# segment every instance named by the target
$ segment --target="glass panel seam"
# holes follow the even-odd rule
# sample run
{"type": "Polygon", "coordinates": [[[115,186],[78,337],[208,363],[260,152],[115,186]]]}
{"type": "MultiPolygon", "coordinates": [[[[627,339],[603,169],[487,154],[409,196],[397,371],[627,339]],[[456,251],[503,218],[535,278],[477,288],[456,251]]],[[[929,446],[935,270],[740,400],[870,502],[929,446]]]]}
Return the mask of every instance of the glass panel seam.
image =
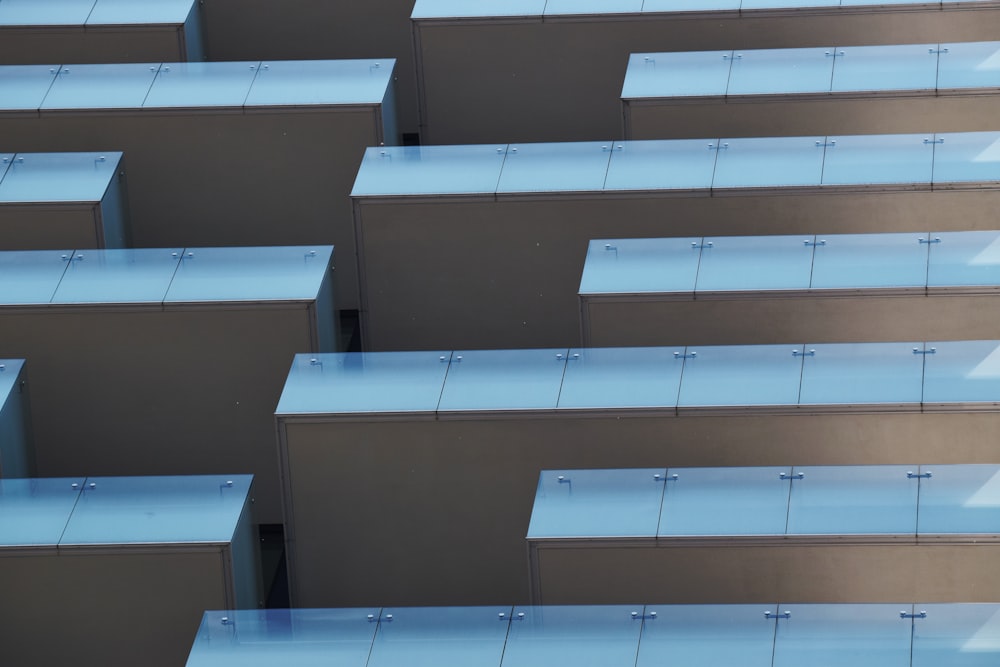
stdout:
{"type": "Polygon", "coordinates": [[[250,96],[257,78],[263,66],[263,61],[258,61],[256,67],[254,71],[254,75],[249,84],[246,94],[240,108],[245,109],[247,105],[247,101],[250,96]]]}
{"type": "Polygon", "coordinates": [[[510,144],[506,144],[504,148],[503,156],[501,162],[493,192],[495,201],[499,190],[499,186],[503,171],[505,167],[506,159],[509,152],[510,144]]]}
{"type": "Polygon", "coordinates": [[[376,627],[372,635],[372,636],[368,651],[368,654],[366,658],[365,665],[369,664],[370,662],[371,655],[373,651],[375,642],[381,625],[381,619],[384,608],[378,608],[378,622],[376,623],[376,627]]]}
{"type": "Polygon", "coordinates": [[[57,548],[61,544],[77,506],[83,494],[83,489],[85,489],[88,478],[84,478],[81,488],[77,492],[77,496],[72,508],[71,508],[66,520],[65,524],[56,543],[57,548]]]}
{"type": "Polygon", "coordinates": [[[94,1],[85,19],[83,20],[81,25],[86,26],[89,21],[91,16],[96,8],[97,4],[99,0],[94,0],[94,1]]]}
{"type": "Polygon", "coordinates": [[[498,667],[502,667],[508,642],[510,638],[510,629],[511,631],[514,615],[514,610],[517,607],[512,605],[510,614],[507,623],[507,628],[498,663],[498,667]]]}
{"type": "Polygon", "coordinates": [[[52,303],[54,299],[69,268],[69,266],[72,262],[72,258],[76,255],[77,249],[74,249],[69,256],[69,261],[64,262],[63,272],[61,272],[59,279],[49,299],[48,303],[52,303]]]}
{"type": "Polygon", "coordinates": [[[64,63],[57,66],[55,73],[51,78],[48,86],[44,94],[35,111],[40,112],[45,101],[50,93],[55,81],[67,63],[64,63]]]}
{"type": "Polygon", "coordinates": [[[177,273],[183,261],[184,254],[188,248],[183,248],[177,262],[176,262],[174,270],[160,300],[161,306],[166,302],[166,297],[169,293],[177,273]]]}
{"type": "Polygon", "coordinates": [[[163,63],[158,63],[156,71],[142,100],[138,106],[140,109],[144,107],[150,93],[160,75],[160,73],[162,70],[163,63]]]}
{"type": "Polygon", "coordinates": [[[448,375],[449,375],[451,363],[454,354],[454,350],[448,353],[448,364],[442,381],[438,399],[435,408],[436,415],[440,410],[440,405],[445,389],[448,375]]]}

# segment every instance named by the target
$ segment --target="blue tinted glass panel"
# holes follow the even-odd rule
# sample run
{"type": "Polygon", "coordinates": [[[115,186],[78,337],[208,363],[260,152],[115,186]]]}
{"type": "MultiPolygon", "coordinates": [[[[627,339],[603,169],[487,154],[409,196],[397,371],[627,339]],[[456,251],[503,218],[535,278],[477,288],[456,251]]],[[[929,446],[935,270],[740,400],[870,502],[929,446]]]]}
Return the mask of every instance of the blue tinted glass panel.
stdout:
{"type": "Polygon", "coordinates": [[[439,406],[439,411],[458,410],[491,410],[554,409],[557,403],[568,351],[564,349],[544,349],[540,350],[486,350],[453,352],[449,371],[439,406]]]}
{"type": "MultiPolygon", "coordinates": [[[[51,478],[47,479],[0,479],[0,546],[53,546],[57,545],[78,499],[84,478],[51,478]]],[[[9,369],[4,372],[16,377],[16,372],[9,369]]]]}
{"type": "Polygon", "coordinates": [[[704,0],[645,0],[643,6],[643,13],[680,12],[736,11],[740,8],[741,0],[712,0],[708,3],[704,0]]]}
{"type": "Polygon", "coordinates": [[[65,272],[73,250],[44,250],[42,251],[10,251],[0,252],[0,304],[6,305],[17,304],[42,304],[49,303],[65,272]]]}
{"type": "Polygon", "coordinates": [[[641,606],[554,606],[514,607],[514,617],[523,612],[522,620],[512,620],[502,663],[502,667],[550,667],[555,664],[573,665],[577,667],[607,667],[611,665],[634,665],[642,622],[631,619],[631,611],[641,611],[641,606]]]}
{"type": "Polygon", "coordinates": [[[800,405],[836,405],[911,404],[915,407],[921,400],[923,355],[913,353],[914,346],[922,349],[922,344],[904,343],[851,343],[847,344],[807,344],[804,348],[806,355],[803,362],[800,405]]]}
{"type": "Polygon", "coordinates": [[[411,19],[449,18],[453,17],[532,16],[542,16],[547,0],[482,0],[478,2],[471,3],[466,0],[417,0],[411,14],[411,19]]]}
{"type": "Polygon", "coordinates": [[[214,107],[242,107],[255,75],[258,64],[243,62],[188,62],[162,64],[142,106],[146,108],[170,107],[179,108],[214,107]]]}
{"type": "Polygon", "coordinates": [[[932,90],[936,87],[937,65],[936,44],[911,45],[894,46],[851,46],[837,47],[832,81],[832,91],[836,93],[856,91],[932,90]]]}
{"type": "Polygon", "coordinates": [[[961,341],[957,342],[927,342],[926,347],[934,353],[924,355],[925,359],[923,402],[931,404],[964,403],[1000,403],[1000,341],[961,341]]]}
{"type": "Polygon", "coordinates": [[[624,13],[639,13],[643,5],[643,0],[548,0],[545,5],[544,15],[594,15],[624,13]]]}
{"type": "Polygon", "coordinates": [[[2,185],[3,180],[10,166],[11,162],[14,157],[14,153],[0,153],[0,185],[2,185]]]}
{"type": "Polygon", "coordinates": [[[889,288],[922,288],[926,285],[928,245],[922,242],[928,240],[927,234],[908,233],[886,234],[833,235],[818,238],[822,244],[816,248],[811,285],[813,289],[889,288]]]}
{"type": "Polygon", "coordinates": [[[836,144],[826,148],[823,166],[823,185],[856,185],[901,183],[930,184],[933,153],[933,146],[928,135],[874,135],[870,136],[845,136],[831,137],[826,140],[836,144]]]}
{"type": "Polygon", "coordinates": [[[890,466],[849,466],[795,467],[793,471],[788,517],[787,534],[802,535],[916,534],[918,479],[907,477],[907,471],[917,471],[917,466],[894,465],[890,466]]]}
{"type": "Polygon", "coordinates": [[[367,667],[440,667],[444,665],[461,665],[465,667],[498,667],[506,640],[511,607],[447,607],[387,608],[382,611],[382,622],[373,644],[367,667]],[[388,615],[393,616],[391,621],[386,620],[388,615]]]}
{"type": "Polygon", "coordinates": [[[158,24],[184,24],[195,4],[195,0],[144,0],[140,3],[133,0],[98,0],[87,20],[87,25],[158,24]]]}
{"type": "Polygon", "coordinates": [[[353,187],[352,196],[464,194],[474,193],[493,194],[496,190],[507,149],[506,145],[495,145],[383,147],[367,149],[353,187]]]}
{"type": "Polygon", "coordinates": [[[611,142],[580,142],[571,143],[511,144],[506,156],[497,189],[497,193],[573,191],[599,191],[604,187],[610,156],[617,146],[624,148],[624,144],[611,142]]]}
{"type": "Polygon", "coordinates": [[[579,289],[580,294],[638,293],[654,293],[677,292],[693,294],[701,251],[699,247],[701,238],[688,238],[594,240],[590,242],[579,289]]]}
{"type": "Polygon", "coordinates": [[[13,26],[17,25],[28,26],[67,25],[83,26],[95,3],[95,0],[46,0],[42,3],[37,0],[3,0],[0,4],[0,26],[13,26]]]}
{"type": "Polygon", "coordinates": [[[121,153],[43,153],[21,154],[15,158],[0,184],[0,202],[99,202],[104,196],[112,180],[116,177],[121,153]]]}
{"type": "Polygon", "coordinates": [[[1000,132],[972,132],[968,133],[947,133],[935,135],[933,170],[933,183],[938,184],[954,182],[985,182],[1000,181],[1000,132]]]}
{"type": "Polygon", "coordinates": [[[929,246],[928,287],[951,286],[1000,286],[1000,231],[983,231],[981,232],[938,232],[931,235],[937,242],[929,246]]]}
{"type": "Polygon", "coordinates": [[[740,468],[669,468],[658,533],[660,537],[749,535],[780,535],[785,533],[790,481],[791,467],[744,467],[740,468]]]}
{"type": "Polygon", "coordinates": [[[395,61],[390,58],[381,60],[264,61],[246,99],[246,107],[259,106],[347,105],[354,104],[381,104],[391,83],[395,61]]]}
{"type": "Polygon", "coordinates": [[[52,303],[158,303],[162,301],[177,269],[181,249],[108,249],[104,250],[81,250],[76,253],[52,299],[52,303]]]}
{"type": "Polygon", "coordinates": [[[712,184],[713,189],[757,187],[800,186],[820,185],[823,163],[823,137],[791,137],[787,138],[743,138],[723,139],[718,150],[719,155],[712,184]]]}
{"type": "Polygon", "coordinates": [[[568,470],[541,472],[527,535],[528,539],[586,537],[652,537],[656,535],[666,470],[660,469],[568,470]]]}
{"type": "Polygon", "coordinates": [[[379,608],[357,609],[286,609],[207,611],[204,615],[186,665],[190,667],[273,667],[277,664],[299,667],[327,667],[332,664],[341,667],[365,667],[378,623],[369,621],[367,617],[378,618],[379,608]]]}
{"type": "Polygon", "coordinates": [[[716,159],[716,151],[706,148],[709,142],[702,140],[655,140],[618,142],[611,158],[604,186],[604,190],[680,190],[701,189],[708,190],[711,186],[716,159]]]}
{"type": "MultiPolygon", "coordinates": [[[[696,292],[791,290],[805,289],[809,287],[813,249],[812,245],[805,243],[803,235],[788,236],[706,237],[697,276],[696,292]]],[[[805,237],[805,241],[812,242],[812,237],[805,237]]]]}
{"type": "Polygon", "coordinates": [[[436,410],[451,356],[451,352],[374,352],[307,355],[295,355],[277,410],[277,414],[318,413],[392,412],[430,412],[436,410]]]}
{"type": "Polygon", "coordinates": [[[645,614],[657,613],[656,620],[645,620],[635,667],[661,667],[666,664],[688,667],[718,667],[724,665],[739,665],[743,667],[771,667],[775,621],[764,617],[761,609],[775,610],[774,606],[756,604],[752,605],[647,605],[645,614]]]}
{"type": "Polygon", "coordinates": [[[227,543],[231,541],[250,490],[252,475],[205,475],[200,476],[150,477],[89,477],[60,542],[60,546],[74,545],[196,542],[227,543]]]}
{"type": "Polygon", "coordinates": [[[795,604],[781,606],[781,610],[790,612],[790,617],[776,620],[774,667],[788,667],[806,665],[823,665],[827,667],[909,667],[911,620],[900,618],[900,610],[905,607],[909,612],[909,605],[891,604],[818,604],[812,605],[795,604]]]}
{"type": "Polygon", "coordinates": [[[0,67],[0,110],[36,110],[40,107],[54,80],[59,69],[59,65],[9,65],[0,67]]]}
{"type": "Polygon", "coordinates": [[[679,394],[678,407],[794,405],[798,400],[802,357],[793,356],[788,345],[760,345],[756,346],[718,346],[686,349],[688,357],[684,362],[683,377],[679,394]]]}
{"type": "Polygon", "coordinates": [[[164,302],[288,300],[314,300],[330,264],[333,248],[329,246],[283,246],[279,247],[187,248],[183,253],[182,259],[164,302]]]}
{"type": "Polygon", "coordinates": [[[159,68],[159,63],[136,63],[131,64],[67,65],[62,68],[41,105],[41,110],[76,109],[127,109],[140,108],[148,93],[159,68]]]}
{"type": "Polygon", "coordinates": [[[927,612],[926,618],[915,619],[913,624],[912,667],[938,667],[945,664],[951,667],[994,667],[1000,663],[1000,604],[919,604],[914,608],[927,612]]]}
{"type": "Polygon", "coordinates": [[[829,91],[834,58],[829,56],[832,48],[803,48],[799,49],[775,49],[736,51],[727,91],[728,96],[743,95],[821,93],[829,91]]]}
{"type": "Polygon", "coordinates": [[[647,98],[663,98],[687,96],[725,96],[732,60],[732,51],[708,51],[703,52],[649,53],[630,54],[622,91],[622,99],[647,98]]]}
{"type": "Polygon", "coordinates": [[[964,465],[921,466],[920,473],[931,477],[920,479],[918,534],[922,536],[930,534],[1000,534],[1000,466],[992,464],[970,464],[964,465]]]}
{"type": "Polygon", "coordinates": [[[939,48],[942,52],[939,56],[937,86],[938,90],[958,89],[975,87],[990,88],[1000,87],[1000,42],[971,42],[969,43],[951,43],[941,44],[939,48]]]}
{"type": "Polygon", "coordinates": [[[0,359],[0,408],[2,408],[10,395],[17,382],[18,376],[24,365],[24,360],[18,359],[0,359]]]}
{"type": "Polygon", "coordinates": [[[559,397],[558,408],[565,409],[614,407],[623,408],[665,407],[671,410],[676,406],[682,362],[674,357],[674,348],[571,348],[559,397]]]}

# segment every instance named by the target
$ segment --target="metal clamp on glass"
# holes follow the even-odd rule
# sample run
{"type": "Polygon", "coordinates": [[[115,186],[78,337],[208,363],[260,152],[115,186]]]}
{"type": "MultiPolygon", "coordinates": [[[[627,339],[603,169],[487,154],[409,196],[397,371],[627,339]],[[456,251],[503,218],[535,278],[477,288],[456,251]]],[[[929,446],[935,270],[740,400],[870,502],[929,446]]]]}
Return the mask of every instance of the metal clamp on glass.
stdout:
{"type": "Polygon", "coordinates": [[[647,615],[640,614],[634,610],[630,615],[633,620],[653,620],[657,618],[657,613],[654,611],[647,615]]]}
{"type": "Polygon", "coordinates": [[[692,249],[696,249],[713,248],[713,242],[709,241],[709,242],[701,244],[692,241],[691,245],[692,249]]]}
{"type": "Polygon", "coordinates": [[[815,141],[815,147],[836,147],[836,140],[832,140],[827,142],[819,141],[815,141]]]}
{"type": "Polygon", "coordinates": [[[925,354],[923,355],[932,354],[936,354],[936,348],[932,347],[928,350],[921,350],[918,348],[913,348],[913,354],[925,354]]]}
{"type": "Polygon", "coordinates": [[[825,54],[826,57],[833,57],[833,58],[846,56],[845,51],[842,50],[838,51],[826,51],[825,54]]]}
{"type": "Polygon", "coordinates": [[[807,351],[801,351],[797,349],[792,349],[792,356],[809,356],[814,357],[816,352],[814,348],[807,351]]]}
{"type": "Polygon", "coordinates": [[[790,475],[782,471],[779,475],[779,479],[784,480],[804,479],[804,473],[801,472],[790,475]]]}
{"type": "Polygon", "coordinates": [[[825,246],[827,242],[824,240],[817,241],[803,240],[804,246],[810,246],[814,247],[821,246],[825,246]]]}
{"type": "Polygon", "coordinates": [[[653,479],[655,482],[676,481],[678,478],[678,474],[671,474],[668,478],[658,473],[653,475],[653,479]]]}
{"type": "Polygon", "coordinates": [[[906,619],[907,618],[927,618],[927,611],[921,611],[917,613],[911,613],[904,611],[900,611],[900,618],[906,619]]]}
{"type": "Polygon", "coordinates": [[[933,244],[942,242],[940,237],[936,237],[933,239],[927,239],[919,238],[918,241],[921,244],[933,244]]]}
{"type": "Polygon", "coordinates": [[[519,612],[518,614],[509,616],[505,613],[501,612],[498,615],[498,620],[502,621],[511,620],[523,621],[525,616],[524,612],[519,612]]]}
{"type": "Polygon", "coordinates": [[[677,352],[673,353],[675,359],[687,359],[689,358],[693,359],[697,357],[697,352],[692,352],[689,354],[684,354],[677,352]]]}
{"type": "Polygon", "coordinates": [[[923,479],[928,479],[932,477],[932,473],[929,471],[925,473],[915,473],[908,471],[906,475],[908,479],[920,478],[923,479]]]}
{"type": "Polygon", "coordinates": [[[561,484],[571,484],[571,479],[565,478],[565,477],[561,475],[557,477],[557,482],[561,484]]]}
{"type": "Polygon", "coordinates": [[[707,148],[710,150],[727,150],[730,144],[726,143],[717,144],[709,143],[707,148]]]}
{"type": "Polygon", "coordinates": [[[925,138],[924,140],[923,138],[923,144],[927,145],[932,144],[943,144],[944,142],[944,138],[932,139],[925,138]]]}
{"type": "Polygon", "coordinates": [[[580,356],[577,352],[573,354],[568,356],[558,352],[555,356],[556,360],[561,360],[565,359],[570,360],[578,360],[580,356]]]}
{"type": "Polygon", "coordinates": [[[769,611],[765,611],[764,615],[766,619],[778,619],[782,618],[789,619],[791,615],[790,611],[785,611],[776,613],[769,611]]]}
{"type": "Polygon", "coordinates": [[[367,621],[371,623],[371,622],[382,621],[388,622],[392,622],[393,618],[393,614],[387,614],[383,619],[381,616],[377,617],[372,614],[367,614],[367,621]]]}

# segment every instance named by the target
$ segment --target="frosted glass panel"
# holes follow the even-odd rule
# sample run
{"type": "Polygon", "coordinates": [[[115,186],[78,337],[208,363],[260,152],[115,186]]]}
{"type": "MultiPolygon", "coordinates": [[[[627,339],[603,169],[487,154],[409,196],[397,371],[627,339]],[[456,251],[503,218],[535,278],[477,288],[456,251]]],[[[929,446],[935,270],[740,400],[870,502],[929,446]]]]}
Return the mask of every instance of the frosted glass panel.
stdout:
{"type": "Polygon", "coordinates": [[[790,481],[791,467],[746,467],[742,468],[668,468],[658,537],[749,535],[781,535],[785,533],[790,481]]]}
{"type": "Polygon", "coordinates": [[[816,249],[813,267],[811,288],[816,289],[889,288],[916,288],[923,289],[926,283],[928,247],[926,234],[909,233],[887,234],[834,235],[818,237],[822,243],[816,249]]]}
{"type": "Polygon", "coordinates": [[[600,142],[510,144],[497,188],[498,193],[599,190],[603,188],[612,151],[621,143],[600,142]]]}
{"type": "Polygon", "coordinates": [[[1000,88],[1000,42],[971,42],[969,43],[946,43],[939,46],[942,52],[939,56],[937,86],[939,91],[974,87],[987,88],[1000,88]]]}
{"type": "Polygon", "coordinates": [[[934,352],[925,355],[924,389],[923,398],[924,404],[954,404],[958,405],[982,403],[995,404],[1000,403],[1000,344],[996,341],[961,341],[957,342],[927,342],[926,349],[934,352]]]}
{"type": "Polygon", "coordinates": [[[687,349],[678,404],[679,408],[698,406],[742,406],[795,405],[798,401],[802,357],[792,355],[788,345],[761,345],[757,346],[721,346],[687,349]]]}
{"type": "Polygon", "coordinates": [[[707,149],[705,140],[651,140],[621,142],[614,144],[623,148],[612,153],[604,186],[604,190],[705,190],[706,194],[711,185],[716,161],[716,151],[707,149]]]}
{"type": "Polygon", "coordinates": [[[920,44],[893,46],[844,46],[836,48],[835,64],[833,69],[832,92],[837,93],[856,91],[934,90],[936,85],[937,63],[936,44],[920,44]]]}
{"type": "Polygon", "coordinates": [[[921,536],[931,534],[1000,534],[1000,465],[990,464],[968,464],[970,465],[922,466],[919,472],[926,476],[920,479],[919,513],[918,531],[921,536]]]}
{"type": "Polygon", "coordinates": [[[822,181],[824,185],[854,185],[899,183],[930,184],[934,145],[928,135],[875,135],[871,136],[846,136],[828,137],[827,142],[836,144],[826,148],[824,160],[822,181]]]}
{"type": "Polygon", "coordinates": [[[10,251],[0,252],[0,304],[42,304],[49,303],[59,284],[73,255],[73,250],[44,250],[42,251],[10,251]]]}
{"type": "Polygon", "coordinates": [[[352,196],[384,195],[459,194],[478,193],[493,194],[496,190],[507,149],[505,144],[495,145],[383,147],[367,149],[353,187],[352,196]]]}
{"type": "Polygon", "coordinates": [[[333,250],[332,246],[280,246],[270,247],[185,248],[179,265],[164,302],[303,300],[315,300],[329,267],[333,250]]]}
{"type": "Polygon", "coordinates": [[[60,546],[75,545],[193,542],[228,543],[232,539],[250,490],[252,475],[203,475],[199,476],[151,477],[87,477],[84,488],[60,542],[60,546]]]}
{"type": "Polygon", "coordinates": [[[812,237],[807,237],[804,244],[802,235],[788,236],[709,237],[704,239],[697,275],[696,292],[791,290],[808,289],[813,255],[812,237]]]}
{"type": "Polygon", "coordinates": [[[262,62],[246,99],[246,106],[301,106],[322,105],[381,104],[385,98],[392,81],[395,59],[388,58],[381,60],[294,60],[262,62]]]}
{"type": "Polygon", "coordinates": [[[242,108],[255,76],[258,62],[192,62],[188,63],[166,63],[161,66],[145,100],[142,108],[172,108],[223,107],[242,108]]]}
{"type": "Polygon", "coordinates": [[[991,182],[1000,181],[1000,132],[971,132],[969,133],[945,133],[935,135],[933,174],[934,185],[951,183],[972,182],[991,182]]]}
{"type": "Polygon", "coordinates": [[[781,610],[790,612],[790,618],[776,620],[773,667],[800,667],[804,665],[822,665],[826,667],[909,667],[911,621],[900,617],[900,609],[909,609],[910,604],[848,604],[812,605],[782,605],[781,610]]]}
{"type": "Polygon", "coordinates": [[[693,294],[701,253],[701,237],[681,238],[595,240],[590,242],[579,289],[579,294],[648,293],[680,292],[693,294]]]}
{"type": "Polygon", "coordinates": [[[573,470],[541,471],[527,535],[528,539],[583,537],[653,537],[657,531],[666,469],[573,470]]]}
{"type": "Polygon", "coordinates": [[[355,609],[286,609],[206,611],[185,667],[274,667],[280,665],[299,667],[366,667],[378,622],[368,622],[369,615],[378,619],[379,608],[355,609]]]}
{"type": "Polygon", "coordinates": [[[81,250],[76,253],[52,299],[52,303],[161,303],[178,267],[180,249],[109,249],[105,250],[81,250]]]}
{"type": "Polygon", "coordinates": [[[568,349],[543,349],[539,350],[499,350],[455,351],[452,356],[451,365],[439,405],[439,410],[491,410],[554,409],[557,403],[568,349]]]}
{"type": "Polygon", "coordinates": [[[994,667],[1000,663],[1000,604],[932,604],[918,603],[914,608],[928,612],[926,618],[913,620],[912,667],[939,667],[944,664],[950,667],[994,667]]]}
{"type": "Polygon", "coordinates": [[[160,65],[156,63],[73,65],[65,65],[60,71],[41,105],[41,110],[104,109],[136,109],[141,107],[149,91],[160,65]]]}
{"type": "Polygon", "coordinates": [[[637,610],[636,606],[553,606],[535,607],[519,606],[514,609],[515,620],[523,612],[522,618],[511,622],[501,667],[550,667],[555,664],[572,665],[576,667],[607,667],[611,665],[630,665],[634,663],[642,623],[632,619],[631,612],[637,610]]]}
{"type": "Polygon", "coordinates": [[[733,51],[704,51],[700,52],[648,53],[630,54],[621,97],[625,99],[640,98],[663,98],[693,96],[722,96],[726,94],[732,60],[733,51]]]}
{"type": "Polygon", "coordinates": [[[6,165],[0,165],[0,202],[99,202],[104,196],[109,186],[117,177],[121,153],[110,152],[106,153],[42,153],[20,154],[11,162],[7,174],[2,176],[6,165]]]}
{"type": "Polygon", "coordinates": [[[666,408],[672,411],[676,405],[682,364],[673,356],[674,348],[651,347],[647,348],[571,348],[560,392],[558,405],[559,409],[610,408],[666,408]]]}
{"type": "Polygon", "coordinates": [[[60,67],[56,65],[9,65],[0,67],[0,110],[37,110],[41,105],[53,82],[60,67]]]}
{"type": "Polygon", "coordinates": [[[941,241],[930,246],[929,252],[928,287],[945,286],[976,285],[994,286],[1000,284],[1000,231],[983,231],[981,232],[938,232],[931,235],[941,241]]]}
{"type": "Polygon", "coordinates": [[[775,609],[775,605],[756,604],[752,605],[647,605],[645,615],[657,614],[656,620],[645,620],[635,667],[662,667],[666,665],[682,665],[686,667],[718,667],[732,665],[743,667],[771,667],[774,635],[774,620],[765,618],[761,609],[775,609]],[[664,657],[671,656],[668,663],[664,657]]]}
{"type": "Polygon", "coordinates": [[[772,138],[746,138],[722,139],[718,151],[719,155],[712,185],[713,189],[759,187],[802,186],[819,185],[823,169],[823,137],[804,137],[772,138]]]}
{"type": "Polygon", "coordinates": [[[440,667],[444,665],[461,665],[465,667],[496,667],[500,664],[509,624],[500,620],[500,614],[509,619],[512,607],[439,607],[387,608],[382,611],[380,622],[366,667],[440,667]]]}
{"type": "Polygon", "coordinates": [[[84,478],[48,478],[44,479],[0,479],[0,547],[11,546],[57,546],[80,494],[84,478]]]}
{"type": "Polygon", "coordinates": [[[893,466],[851,466],[795,467],[789,504],[787,534],[792,535],[903,534],[916,535],[918,480],[907,476],[907,472],[917,470],[916,465],[897,465],[893,466]]]}
{"type": "Polygon", "coordinates": [[[292,365],[276,410],[277,414],[381,412],[431,412],[437,409],[451,354],[451,352],[385,352],[296,355],[292,365]]]}
{"type": "Polygon", "coordinates": [[[799,49],[773,49],[736,51],[727,91],[728,96],[746,95],[824,93],[830,90],[834,59],[827,54],[834,52],[832,48],[803,48],[799,49]]]}
{"type": "Polygon", "coordinates": [[[798,349],[807,351],[803,361],[800,405],[853,405],[857,406],[896,405],[909,405],[915,409],[920,402],[924,361],[922,354],[913,354],[914,343],[852,343],[848,344],[810,344],[798,349]]]}

